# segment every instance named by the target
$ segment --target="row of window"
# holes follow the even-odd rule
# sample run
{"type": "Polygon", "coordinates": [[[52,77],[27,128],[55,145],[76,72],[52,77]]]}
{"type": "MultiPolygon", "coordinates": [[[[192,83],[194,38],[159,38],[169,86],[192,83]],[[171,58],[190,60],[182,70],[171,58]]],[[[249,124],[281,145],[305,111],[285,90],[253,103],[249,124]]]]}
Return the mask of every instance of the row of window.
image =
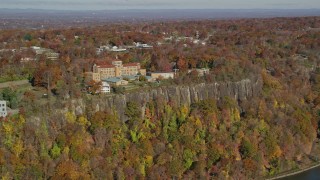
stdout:
{"type": "Polygon", "coordinates": [[[115,71],[102,71],[99,73],[115,73],[115,71]]]}
{"type": "MultiPolygon", "coordinates": [[[[136,67],[125,67],[121,68],[121,70],[137,70],[140,68],[136,67]]],[[[100,71],[115,71],[115,68],[99,68],[100,71]]]]}
{"type": "MultiPolygon", "coordinates": [[[[136,69],[124,69],[126,70],[121,70],[121,72],[134,71],[139,71],[136,69]]],[[[100,73],[114,73],[117,71],[100,71],[100,73]]]]}
{"type": "Polygon", "coordinates": [[[136,66],[132,67],[134,66],[130,67],[124,67],[121,69],[138,69],[138,67],[136,66]]]}
{"type": "Polygon", "coordinates": [[[0,112],[0,117],[3,117],[7,115],[7,113],[5,112],[0,112]]]}

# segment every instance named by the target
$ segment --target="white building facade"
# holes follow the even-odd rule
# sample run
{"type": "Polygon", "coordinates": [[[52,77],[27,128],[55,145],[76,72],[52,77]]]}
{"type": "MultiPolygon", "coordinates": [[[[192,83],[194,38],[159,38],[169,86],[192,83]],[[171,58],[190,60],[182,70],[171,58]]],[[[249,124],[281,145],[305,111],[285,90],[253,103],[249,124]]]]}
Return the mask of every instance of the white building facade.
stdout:
{"type": "Polygon", "coordinates": [[[110,93],[111,92],[111,88],[109,83],[102,81],[101,92],[102,93],[110,93]]]}
{"type": "Polygon", "coordinates": [[[0,101],[0,117],[6,117],[7,116],[6,101],[0,101]]]}

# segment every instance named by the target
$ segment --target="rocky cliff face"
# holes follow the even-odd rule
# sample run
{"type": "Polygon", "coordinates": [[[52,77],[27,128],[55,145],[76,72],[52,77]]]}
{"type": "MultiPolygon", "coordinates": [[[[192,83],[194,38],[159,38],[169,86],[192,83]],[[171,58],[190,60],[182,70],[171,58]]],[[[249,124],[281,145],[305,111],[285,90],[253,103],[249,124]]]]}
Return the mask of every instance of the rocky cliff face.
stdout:
{"type": "Polygon", "coordinates": [[[142,91],[120,95],[115,95],[111,97],[100,98],[97,102],[94,102],[94,107],[96,111],[101,110],[108,110],[115,109],[118,113],[120,118],[125,121],[127,118],[124,114],[127,102],[136,102],[144,109],[147,103],[158,98],[163,98],[165,101],[170,102],[168,101],[174,102],[179,105],[189,105],[198,101],[213,98],[218,100],[226,96],[232,97],[237,100],[246,100],[258,95],[261,93],[263,83],[261,77],[257,77],[253,79],[245,79],[238,82],[233,82],[213,83],[209,84],[203,83],[195,85],[181,86],[176,86],[162,87],[154,89],[147,91],[142,91]]]}

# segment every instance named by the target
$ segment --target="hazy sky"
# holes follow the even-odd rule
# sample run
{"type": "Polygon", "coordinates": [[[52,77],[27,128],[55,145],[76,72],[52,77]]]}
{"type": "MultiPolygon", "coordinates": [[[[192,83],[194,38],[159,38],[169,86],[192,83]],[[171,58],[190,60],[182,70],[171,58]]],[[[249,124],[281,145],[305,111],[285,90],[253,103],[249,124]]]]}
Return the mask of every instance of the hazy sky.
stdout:
{"type": "Polygon", "coordinates": [[[0,8],[20,8],[49,9],[57,9],[80,10],[90,10],[113,9],[171,9],[203,9],[201,8],[210,9],[252,9],[256,8],[271,9],[301,9],[320,8],[320,0],[0,0],[0,8]]]}

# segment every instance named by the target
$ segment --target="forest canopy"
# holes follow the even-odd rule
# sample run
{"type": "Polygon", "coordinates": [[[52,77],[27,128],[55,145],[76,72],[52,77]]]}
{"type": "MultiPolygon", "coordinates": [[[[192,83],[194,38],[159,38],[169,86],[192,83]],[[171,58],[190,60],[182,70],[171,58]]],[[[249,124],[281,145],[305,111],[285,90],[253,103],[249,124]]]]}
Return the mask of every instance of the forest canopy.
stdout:
{"type": "MultiPolygon", "coordinates": [[[[17,91],[14,86],[0,90],[0,99],[6,100],[11,108],[19,109],[19,113],[6,118],[0,118],[0,176],[5,179],[140,179],[152,178],[161,179],[186,179],[223,178],[251,179],[270,176],[299,167],[312,155],[314,142],[318,140],[320,107],[320,17],[289,18],[186,21],[144,22],[133,24],[122,23],[90,27],[36,30],[0,30],[0,48],[5,50],[0,52],[0,82],[28,79],[36,90],[42,88],[53,95],[44,99],[37,96],[37,92],[27,88],[17,91]],[[116,107],[96,106],[103,102],[108,102],[106,96],[83,94],[84,73],[90,71],[94,63],[99,60],[109,62],[118,58],[125,63],[138,62],[149,71],[170,71],[174,68],[179,69],[178,75],[162,87],[192,86],[200,83],[209,84],[228,82],[237,83],[244,79],[262,78],[262,89],[258,96],[240,100],[233,97],[212,98],[200,100],[191,104],[177,102],[162,98],[154,98],[144,106],[139,101],[130,101],[123,104],[125,111],[120,113],[127,118],[122,119],[116,107]],[[121,53],[107,52],[96,54],[96,48],[106,45],[119,46],[131,46],[135,41],[153,45],[153,49],[135,49],[121,53]],[[22,57],[35,57],[34,52],[20,49],[38,46],[50,49],[60,54],[59,60],[52,61],[41,55],[36,61],[21,62],[22,57]],[[211,72],[200,77],[194,69],[209,68],[211,72]],[[74,106],[79,100],[86,106],[82,109],[74,106]],[[186,40],[191,37],[201,43],[186,40]],[[8,51],[4,49],[13,49],[18,51],[8,51]]],[[[118,88],[119,94],[113,96],[124,97],[126,92],[118,88]]],[[[141,92],[151,90],[141,88],[141,92]]]]}

